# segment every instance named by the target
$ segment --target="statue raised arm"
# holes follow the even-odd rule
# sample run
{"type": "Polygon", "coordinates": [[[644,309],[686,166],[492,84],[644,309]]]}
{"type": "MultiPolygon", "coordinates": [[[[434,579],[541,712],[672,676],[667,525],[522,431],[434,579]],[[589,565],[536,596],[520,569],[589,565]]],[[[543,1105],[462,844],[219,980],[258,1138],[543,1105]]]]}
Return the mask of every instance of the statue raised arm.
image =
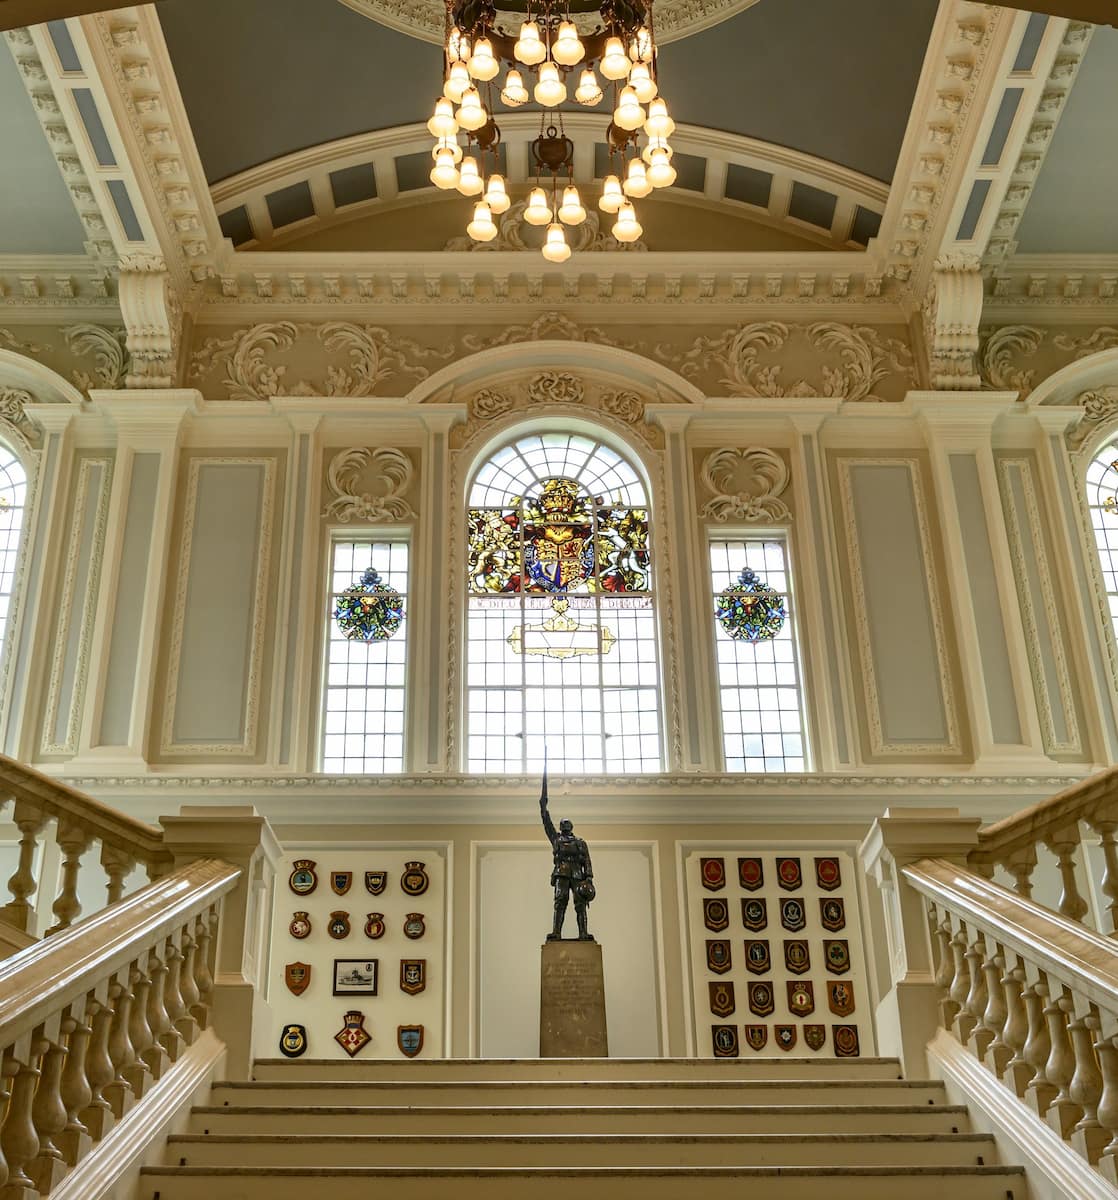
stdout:
{"type": "Polygon", "coordinates": [[[541,823],[553,849],[553,866],[551,881],[554,891],[554,912],[553,929],[547,940],[561,940],[561,932],[569,900],[573,893],[579,940],[594,940],[588,929],[588,905],[596,897],[591,860],[586,842],[574,835],[572,822],[567,819],[560,820],[558,832],[548,810],[547,774],[545,765],[540,798],[541,823]]]}

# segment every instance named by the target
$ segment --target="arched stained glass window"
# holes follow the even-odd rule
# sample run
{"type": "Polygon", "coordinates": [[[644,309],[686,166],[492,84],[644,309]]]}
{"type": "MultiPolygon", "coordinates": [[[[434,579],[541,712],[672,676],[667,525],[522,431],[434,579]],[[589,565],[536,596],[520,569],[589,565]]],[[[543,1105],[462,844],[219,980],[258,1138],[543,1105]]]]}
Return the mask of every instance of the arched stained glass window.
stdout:
{"type": "Polygon", "coordinates": [[[6,447],[0,444],[0,648],[4,646],[11,610],[15,582],[20,540],[26,502],[27,477],[21,461],[6,447]]]}
{"type": "Polygon", "coordinates": [[[1097,547],[1108,601],[1110,616],[1118,636],[1118,443],[1112,442],[1098,453],[1088,467],[1086,478],[1088,507],[1097,547]]]}
{"type": "Polygon", "coordinates": [[[468,771],[535,772],[542,768],[545,746],[551,769],[572,773],[656,772],[662,768],[657,635],[654,601],[654,568],[647,493],[639,474],[624,457],[592,436],[546,432],[521,438],[497,451],[478,469],[467,497],[465,762],[468,771]]]}

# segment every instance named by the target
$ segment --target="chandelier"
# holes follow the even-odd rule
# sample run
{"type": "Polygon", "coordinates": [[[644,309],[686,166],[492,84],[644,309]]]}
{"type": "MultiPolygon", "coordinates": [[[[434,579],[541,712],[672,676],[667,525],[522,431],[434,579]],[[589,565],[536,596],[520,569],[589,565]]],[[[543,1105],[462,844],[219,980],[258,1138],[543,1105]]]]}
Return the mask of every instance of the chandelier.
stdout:
{"type": "Polygon", "coordinates": [[[541,109],[539,134],[530,145],[530,168],[534,180],[522,218],[531,225],[547,227],[542,254],[556,264],[571,257],[565,228],[583,224],[588,215],[574,180],[574,144],[564,131],[562,106],[568,101],[569,78],[578,72],[572,98],[579,105],[593,109],[608,99],[614,111],[605,132],[611,167],[598,202],[599,210],[614,217],[610,233],[619,243],[634,243],[643,233],[632,202],[676,181],[668,139],[676,128],[657,86],[657,60],[650,0],[506,0],[502,3],[519,14],[497,12],[502,0],[447,0],[444,88],[427,127],[435,140],[430,178],[437,188],[477,198],[467,232],[476,242],[490,242],[499,232],[493,219],[511,206],[499,159],[501,131],[494,117],[497,100],[511,110],[534,99],[541,109]],[[571,15],[593,14],[596,7],[601,19],[592,29],[580,31],[571,15]],[[500,20],[520,21],[515,37],[500,20]],[[504,84],[495,83],[505,64],[504,84]],[[535,80],[530,92],[525,73],[535,80]]]}

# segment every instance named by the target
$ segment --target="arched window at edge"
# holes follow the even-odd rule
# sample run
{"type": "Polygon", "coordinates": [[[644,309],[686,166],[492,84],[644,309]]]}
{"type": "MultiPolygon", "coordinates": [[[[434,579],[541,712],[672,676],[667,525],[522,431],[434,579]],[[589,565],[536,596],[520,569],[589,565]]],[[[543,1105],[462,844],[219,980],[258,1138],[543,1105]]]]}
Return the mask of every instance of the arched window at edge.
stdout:
{"type": "Polygon", "coordinates": [[[28,476],[22,460],[7,442],[0,440],[0,662],[5,661],[7,637],[14,603],[22,535],[27,504],[28,476]]]}
{"type": "Polygon", "coordinates": [[[1089,516],[1108,602],[1109,614],[1118,639],[1118,441],[1112,438],[1098,450],[1088,465],[1085,480],[1085,489],[1089,516]]]}
{"type": "Polygon", "coordinates": [[[631,461],[592,431],[514,434],[476,467],[466,498],[465,769],[472,772],[536,772],[542,768],[546,744],[549,767],[567,773],[648,773],[663,770],[658,631],[655,607],[655,564],[647,487],[631,461]]]}

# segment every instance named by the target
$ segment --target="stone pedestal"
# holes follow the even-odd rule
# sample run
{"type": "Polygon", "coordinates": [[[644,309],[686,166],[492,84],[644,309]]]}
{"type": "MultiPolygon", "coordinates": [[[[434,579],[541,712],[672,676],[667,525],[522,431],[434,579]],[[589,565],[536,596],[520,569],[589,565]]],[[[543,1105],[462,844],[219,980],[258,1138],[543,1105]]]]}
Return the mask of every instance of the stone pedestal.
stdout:
{"type": "Polygon", "coordinates": [[[594,941],[559,940],[545,942],[541,949],[540,1057],[607,1057],[608,1053],[602,954],[601,946],[594,941]]]}

